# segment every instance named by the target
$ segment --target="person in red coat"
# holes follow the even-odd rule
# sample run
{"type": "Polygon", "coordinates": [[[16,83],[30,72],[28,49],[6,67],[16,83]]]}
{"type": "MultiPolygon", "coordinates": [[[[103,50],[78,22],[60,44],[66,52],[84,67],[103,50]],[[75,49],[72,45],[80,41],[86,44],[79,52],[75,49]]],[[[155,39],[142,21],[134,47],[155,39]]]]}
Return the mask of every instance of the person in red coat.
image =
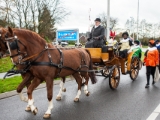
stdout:
{"type": "Polygon", "coordinates": [[[155,84],[154,80],[154,76],[156,68],[156,66],[159,66],[159,53],[156,47],[155,46],[155,41],[154,40],[150,40],[148,44],[149,46],[149,47],[145,53],[144,56],[145,56],[144,61],[145,66],[146,64],[146,69],[147,83],[145,87],[146,88],[148,88],[150,83],[150,75],[152,75],[153,80],[152,84],[155,84]]]}

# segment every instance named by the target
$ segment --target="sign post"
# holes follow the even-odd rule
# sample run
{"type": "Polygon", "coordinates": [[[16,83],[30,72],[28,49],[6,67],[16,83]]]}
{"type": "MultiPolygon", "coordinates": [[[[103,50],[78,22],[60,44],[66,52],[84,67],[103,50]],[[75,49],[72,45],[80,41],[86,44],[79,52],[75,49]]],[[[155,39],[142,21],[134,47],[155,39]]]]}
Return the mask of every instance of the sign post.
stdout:
{"type": "Polygon", "coordinates": [[[65,29],[61,30],[57,30],[56,33],[56,43],[58,43],[58,41],[77,41],[77,44],[79,44],[79,29],[65,29]]]}

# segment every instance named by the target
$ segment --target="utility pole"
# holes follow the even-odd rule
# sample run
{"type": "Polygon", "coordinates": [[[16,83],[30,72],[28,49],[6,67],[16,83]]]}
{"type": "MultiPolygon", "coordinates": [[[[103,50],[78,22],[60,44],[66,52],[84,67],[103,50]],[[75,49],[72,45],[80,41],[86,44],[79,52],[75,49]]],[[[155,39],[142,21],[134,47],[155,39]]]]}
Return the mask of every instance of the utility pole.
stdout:
{"type": "Polygon", "coordinates": [[[107,0],[107,40],[109,40],[110,28],[110,0],[107,0]]]}
{"type": "Polygon", "coordinates": [[[138,29],[139,23],[139,0],[138,0],[138,4],[137,13],[137,41],[139,37],[138,29]]]}

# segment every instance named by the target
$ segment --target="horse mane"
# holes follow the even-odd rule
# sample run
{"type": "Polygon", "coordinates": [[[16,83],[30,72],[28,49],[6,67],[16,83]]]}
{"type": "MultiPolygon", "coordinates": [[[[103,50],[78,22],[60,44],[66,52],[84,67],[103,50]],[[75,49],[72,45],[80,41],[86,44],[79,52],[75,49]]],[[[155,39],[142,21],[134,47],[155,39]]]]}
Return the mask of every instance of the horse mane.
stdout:
{"type": "Polygon", "coordinates": [[[14,33],[15,31],[15,36],[18,32],[19,35],[23,35],[22,36],[27,38],[28,36],[29,38],[25,40],[32,42],[32,40],[38,41],[38,42],[43,44],[47,42],[37,33],[26,29],[13,28],[14,33]]]}

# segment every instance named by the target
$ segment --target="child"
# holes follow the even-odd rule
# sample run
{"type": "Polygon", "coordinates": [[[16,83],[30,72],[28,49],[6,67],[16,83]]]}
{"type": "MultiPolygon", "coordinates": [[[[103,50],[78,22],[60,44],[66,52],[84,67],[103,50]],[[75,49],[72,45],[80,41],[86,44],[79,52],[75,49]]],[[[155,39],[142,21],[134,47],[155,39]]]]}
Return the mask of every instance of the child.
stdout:
{"type": "Polygon", "coordinates": [[[137,40],[134,41],[134,46],[130,47],[132,48],[127,52],[129,53],[133,51],[134,51],[133,57],[139,57],[140,60],[141,58],[141,53],[142,51],[140,46],[140,42],[137,40]]]}

